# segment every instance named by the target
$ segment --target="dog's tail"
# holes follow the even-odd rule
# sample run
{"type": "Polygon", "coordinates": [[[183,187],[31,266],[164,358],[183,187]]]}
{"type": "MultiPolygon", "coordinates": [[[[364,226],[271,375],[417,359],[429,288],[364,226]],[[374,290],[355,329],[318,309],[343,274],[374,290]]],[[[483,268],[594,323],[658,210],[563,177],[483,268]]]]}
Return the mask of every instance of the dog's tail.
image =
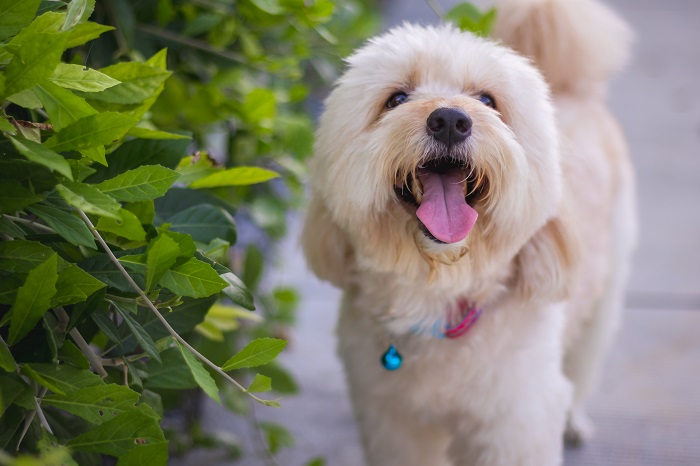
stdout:
{"type": "Polygon", "coordinates": [[[493,35],[524,55],[532,58],[544,75],[554,92],[578,91],[590,89],[591,85],[598,87],[623,66],[627,60],[632,37],[631,31],[626,24],[615,12],[596,0],[499,0],[498,13],[493,35]]]}

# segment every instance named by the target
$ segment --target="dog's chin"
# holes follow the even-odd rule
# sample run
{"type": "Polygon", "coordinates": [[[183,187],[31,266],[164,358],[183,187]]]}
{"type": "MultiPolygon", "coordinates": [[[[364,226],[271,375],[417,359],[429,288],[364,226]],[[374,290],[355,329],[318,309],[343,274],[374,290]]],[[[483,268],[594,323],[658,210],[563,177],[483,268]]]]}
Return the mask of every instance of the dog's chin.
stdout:
{"type": "Polygon", "coordinates": [[[488,178],[472,162],[466,151],[453,153],[430,153],[423,157],[418,165],[405,168],[395,176],[394,193],[405,213],[410,217],[409,224],[412,228],[416,245],[421,253],[443,262],[450,263],[456,262],[467,253],[469,238],[478,216],[477,206],[485,199],[488,191],[488,178]]]}

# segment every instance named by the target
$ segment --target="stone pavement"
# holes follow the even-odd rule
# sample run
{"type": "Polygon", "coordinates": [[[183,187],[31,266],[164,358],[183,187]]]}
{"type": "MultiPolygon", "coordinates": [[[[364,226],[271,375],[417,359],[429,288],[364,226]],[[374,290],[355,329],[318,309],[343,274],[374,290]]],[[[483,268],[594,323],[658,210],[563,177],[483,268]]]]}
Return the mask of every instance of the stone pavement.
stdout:
{"type": "MultiPolygon", "coordinates": [[[[609,100],[629,139],[639,178],[640,243],[630,284],[624,324],[596,395],[590,401],[590,413],[598,427],[598,435],[584,448],[566,453],[566,466],[700,466],[700,0],[608,0],[634,27],[637,37],[633,61],[625,73],[615,80],[609,100]]],[[[333,336],[339,293],[327,284],[320,283],[305,268],[294,236],[279,249],[279,265],[269,283],[294,285],[302,291],[304,299],[292,341],[282,360],[294,373],[302,389],[301,395],[283,400],[282,410],[257,409],[258,416],[287,425],[296,437],[296,446],[280,452],[277,462],[284,466],[301,466],[315,456],[325,457],[327,466],[361,466],[363,462],[333,336]]],[[[434,23],[434,15],[421,0],[393,0],[383,2],[388,26],[406,20],[434,23]]],[[[216,405],[206,402],[204,428],[241,432],[236,420],[216,405]]],[[[172,464],[226,464],[215,454],[199,452],[172,464]]],[[[238,464],[249,466],[265,464],[260,458],[250,458],[238,464]]]]}

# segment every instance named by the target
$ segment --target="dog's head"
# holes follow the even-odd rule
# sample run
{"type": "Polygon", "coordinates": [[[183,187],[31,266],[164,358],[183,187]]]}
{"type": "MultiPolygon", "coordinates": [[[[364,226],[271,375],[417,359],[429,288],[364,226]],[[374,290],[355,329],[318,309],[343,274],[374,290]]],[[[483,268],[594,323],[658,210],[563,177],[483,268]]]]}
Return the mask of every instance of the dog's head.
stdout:
{"type": "Polygon", "coordinates": [[[524,58],[506,48],[447,26],[433,28],[403,25],[371,41],[347,60],[349,67],[329,97],[319,127],[312,176],[312,201],[304,233],[305,249],[313,269],[322,277],[342,285],[344,269],[353,264],[414,278],[436,269],[450,276],[488,276],[503,270],[555,213],[560,199],[561,181],[557,136],[548,88],[539,72],[524,58]]]}

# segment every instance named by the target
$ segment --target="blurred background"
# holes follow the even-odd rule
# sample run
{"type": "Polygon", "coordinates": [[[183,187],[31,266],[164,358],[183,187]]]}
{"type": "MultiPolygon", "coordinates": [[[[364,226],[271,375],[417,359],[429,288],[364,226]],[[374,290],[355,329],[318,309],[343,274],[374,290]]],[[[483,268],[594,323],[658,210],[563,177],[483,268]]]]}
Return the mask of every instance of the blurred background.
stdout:
{"type": "MultiPolygon", "coordinates": [[[[696,0],[607,0],[633,27],[637,37],[630,66],[613,81],[608,99],[627,136],[638,174],[640,240],[628,289],[624,323],[595,395],[591,399],[589,412],[597,426],[597,436],[582,449],[566,451],[566,465],[667,466],[700,464],[700,52],[700,3],[696,0]]],[[[302,191],[304,156],[311,144],[311,120],[300,114],[315,114],[343,55],[366,36],[405,21],[434,24],[438,18],[423,0],[386,0],[378,3],[335,2],[345,16],[335,23],[309,26],[332,40],[319,45],[307,44],[308,61],[297,78],[305,77],[305,89],[287,89],[287,102],[297,102],[300,111],[290,116],[296,128],[284,135],[257,125],[267,117],[249,114],[251,141],[238,135],[228,140],[219,132],[201,132],[201,137],[225,154],[232,143],[240,154],[256,155],[254,138],[263,139],[270,149],[294,147],[298,157],[269,157],[270,165],[293,175],[294,181],[255,201],[249,210],[238,214],[239,233],[249,248],[241,253],[242,261],[255,264],[255,257],[265,257],[272,266],[254,276],[272,321],[272,332],[284,333],[291,341],[282,358],[288,384],[277,391],[283,393],[282,409],[242,406],[236,415],[205,399],[200,406],[197,429],[245,448],[236,461],[219,449],[192,451],[172,464],[259,464],[357,466],[363,463],[340,364],[335,354],[334,328],[339,291],[315,279],[306,268],[298,246],[299,214],[288,214],[288,202],[297,207],[302,191]],[[248,428],[257,423],[267,427],[262,430],[248,428]]],[[[172,116],[185,99],[198,105],[220,96],[204,92],[200,95],[174,95],[172,116]]],[[[184,54],[182,64],[193,68],[193,74],[209,72],[194,61],[184,54]]],[[[457,2],[441,0],[437,3],[446,10],[457,2]]],[[[255,89],[254,78],[240,81],[255,89]]],[[[272,40],[285,40],[283,34],[272,40]]]]}

